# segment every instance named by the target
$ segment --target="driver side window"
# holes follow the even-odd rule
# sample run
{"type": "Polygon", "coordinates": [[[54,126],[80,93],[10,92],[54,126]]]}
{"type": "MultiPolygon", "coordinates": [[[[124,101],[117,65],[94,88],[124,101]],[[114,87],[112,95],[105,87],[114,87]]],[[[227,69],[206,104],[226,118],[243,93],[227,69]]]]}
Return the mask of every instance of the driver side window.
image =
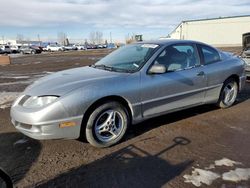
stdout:
{"type": "Polygon", "coordinates": [[[181,45],[173,45],[169,46],[163,50],[163,51],[156,59],[154,63],[155,64],[160,64],[165,66],[167,70],[167,72],[177,71],[194,67],[198,65],[200,65],[199,57],[196,49],[193,45],[183,44],[181,45]]]}

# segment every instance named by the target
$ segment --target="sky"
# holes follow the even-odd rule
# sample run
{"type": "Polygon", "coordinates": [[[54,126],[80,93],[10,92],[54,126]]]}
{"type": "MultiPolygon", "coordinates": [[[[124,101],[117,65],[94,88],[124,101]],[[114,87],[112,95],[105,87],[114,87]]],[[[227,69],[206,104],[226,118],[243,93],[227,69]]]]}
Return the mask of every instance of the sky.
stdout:
{"type": "Polygon", "coordinates": [[[143,39],[148,40],[166,36],[183,20],[220,17],[230,16],[245,15],[250,14],[250,0],[176,0],[172,1],[162,0],[0,0],[0,9],[1,13],[0,26],[0,38],[11,39],[16,39],[17,34],[23,35],[25,39],[37,40],[39,35],[40,39],[45,41],[56,40],[59,32],[63,32],[67,34],[68,38],[72,41],[88,39],[91,31],[102,31],[104,39],[110,40],[110,32],[112,37],[112,41],[119,42],[124,42],[126,36],[134,34],[143,34],[143,39]]]}

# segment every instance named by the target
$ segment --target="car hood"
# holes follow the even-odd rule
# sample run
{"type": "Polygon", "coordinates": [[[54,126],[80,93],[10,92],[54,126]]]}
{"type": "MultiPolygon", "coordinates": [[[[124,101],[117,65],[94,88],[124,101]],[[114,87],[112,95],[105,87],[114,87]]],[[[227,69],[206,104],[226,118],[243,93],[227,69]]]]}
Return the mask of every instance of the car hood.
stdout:
{"type": "Polygon", "coordinates": [[[53,95],[62,96],[67,93],[71,91],[88,85],[97,83],[99,81],[100,85],[101,84],[108,81],[117,80],[114,78],[121,77],[128,75],[127,73],[123,73],[113,72],[105,70],[89,67],[82,67],[80,68],[76,68],[58,72],[42,78],[36,81],[31,85],[26,88],[24,92],[25,95],[36,96],[53,95]]]}

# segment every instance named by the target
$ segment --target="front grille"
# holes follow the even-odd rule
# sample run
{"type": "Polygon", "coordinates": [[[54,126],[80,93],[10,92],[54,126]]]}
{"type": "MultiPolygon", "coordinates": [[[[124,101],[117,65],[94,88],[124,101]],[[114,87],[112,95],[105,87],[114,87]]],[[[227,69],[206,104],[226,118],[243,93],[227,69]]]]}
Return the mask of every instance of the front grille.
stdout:
{"type": "Polygon", "coordinates": [[[12,123],[13,123],[15,127],[21,127],[19,128],[30,130],[32,127],[32,125],[27,124],[18,122],[16,121],[12,121],[12,123]]]}

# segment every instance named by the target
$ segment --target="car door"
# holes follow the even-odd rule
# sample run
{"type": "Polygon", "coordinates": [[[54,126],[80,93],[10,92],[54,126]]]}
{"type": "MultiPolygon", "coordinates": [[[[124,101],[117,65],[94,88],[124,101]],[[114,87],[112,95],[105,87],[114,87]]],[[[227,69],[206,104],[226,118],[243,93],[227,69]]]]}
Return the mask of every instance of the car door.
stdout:
{"type": "Polygon", "coordinates": [[[151,74],[147,73],[142,75],[141,82],[141,90],[142,112],[144,117],[148,117],[167,112],[203,103],[204,99],[206,83],[206,76],[200,63],[200,58],[196,46],[192,44],[179,44],[177,45],[172,45],[165,48],[161,53],[155,60],[153,64],[163,64],[167,68],[167,72],[163,74],[151,74]]]}
{"type": "Polygon", "coordinates": [[[208,103],[215,102],[218,100],[223,83],[227,77],[227,75],[230,76],[230,66],[227,66],[227,63],[224,63],[221,59],[219,52],[215,49],[209,46],[199,44],[198,47],[200,51],[202,62],[203,60],[204,68],[205,73],[206,71],[207,81],[207,87],[205,97],[205,102],[208,103]]]}

